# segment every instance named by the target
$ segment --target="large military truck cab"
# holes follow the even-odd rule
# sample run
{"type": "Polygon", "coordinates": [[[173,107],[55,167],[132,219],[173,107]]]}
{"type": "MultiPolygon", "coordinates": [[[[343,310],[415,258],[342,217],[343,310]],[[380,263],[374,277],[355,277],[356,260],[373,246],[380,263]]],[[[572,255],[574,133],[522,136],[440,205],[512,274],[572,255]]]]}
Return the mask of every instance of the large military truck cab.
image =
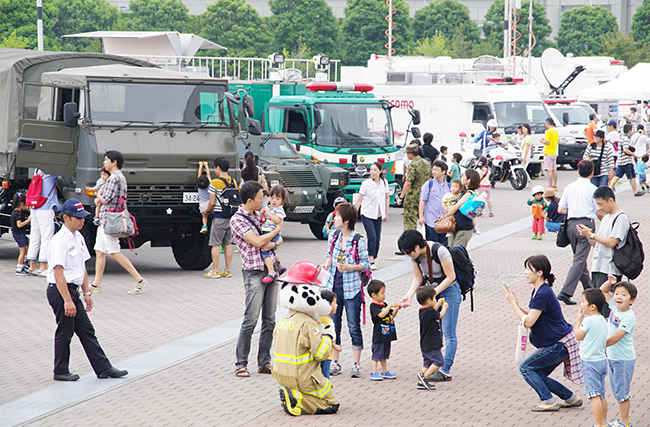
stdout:
{"type": "MultiPolygon", "coordinates": [[[[152,246],[171,246],[177,263],[184,269],[205,269],[211,262],[207,236],[199,233],[201,220],[196,198],[196,170],[200,161],[210,161],[219,156],[227,158],[233,166],[231,172],[234,178],[239,178],[237,137],[248,138],[249,132],[259,134],[259,123],[248,119],[252,109],[246,107],[246,94],[240,93],[238,97],[229,93],[227,81],[154,68],[136,67],[118,63],[94,66],[92,60],[87,60],[84,66],[42,72],[38,81],[32,80],[24,91],[23,103],[38,101],[30,114],[23,114],[18,120],[14,175],[27,175],[27,169],[39,168],[47,173],[60,175],[57,185],[60,199],[76,197],[90,210],[94,207],[94,193],[85,193],[85,187],[95,185],[106,150],[119,150],[124,156],[123,172],[128,182],[127,206],[137,219],[140,233],[133,241],[137,247],[149,241],[152,246]]],[[[90,245],[94,239],[96,229],[88,220],[83,231],[90,245]]],[[[17,190],[29,183],[23,179],[22,184],[14,184],[17,190]]]]}

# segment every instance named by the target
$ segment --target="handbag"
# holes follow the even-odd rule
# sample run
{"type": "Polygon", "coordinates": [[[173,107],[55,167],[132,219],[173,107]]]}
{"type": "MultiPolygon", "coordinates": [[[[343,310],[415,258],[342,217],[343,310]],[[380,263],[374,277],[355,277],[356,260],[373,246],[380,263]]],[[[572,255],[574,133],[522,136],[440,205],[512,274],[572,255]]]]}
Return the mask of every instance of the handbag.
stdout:
{"type": "MultiPolygon", "coordinates": [[[[105,214],[104,233],[113,237],[124,238],[137,235],[138,231],[135,219],[129,212],[126,206],[126,194],[122,194],[119,199],[117,209],[111,208],[107,209],[105,214]]],[[[120,194],[122,191],[122,185],[120,181],[120,194]]]]}
{"type": "Polygon", "coordinates": [[[567,227],[568,217],[565,217],[562,221],[556,237],[556,246],[562,248],[567,247],[570,243],[567,232],[567,227]]]}
{"type": "Polygon", "coordinates": [[[521,320],[518,326],[517,339],[517,343],[515,355],[515,362],[520,363],[524,362],[526,358],[526,352],[527,346],[529,342],[529,328],[524,327],[524,323],[527,317],[528,316],[524,315],[521,320]]]}
{"type": "Polygon", "coordinates": [[[481,215],[486,205],[486,200],[482,192],[481,194],[475,193],[459,208],[459,212],[468,218],[473,220],[481,215]]]}
{"type": "Polygon", "coordinates": [[[434,225],[434,230],[438,233],[452,233],[456,231],[456,219],[452,216],[443,216],[436,221],[434,225]]]}

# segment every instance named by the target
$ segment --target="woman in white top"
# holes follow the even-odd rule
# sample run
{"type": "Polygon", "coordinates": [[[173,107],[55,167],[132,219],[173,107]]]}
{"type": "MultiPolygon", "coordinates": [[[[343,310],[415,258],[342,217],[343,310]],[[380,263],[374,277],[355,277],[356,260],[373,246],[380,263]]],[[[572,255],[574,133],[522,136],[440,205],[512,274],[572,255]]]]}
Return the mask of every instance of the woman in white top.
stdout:
{"type": "Polygon", "coordinates": [[[382,165],[378,162],[374,162],[370,167],[370,178],[366,179],[361,185],[355,207],[358,212],[360,207],[360,216],[365,229],[368,243],[368,248],[369,258],[371,265],[371,270],[376,270],[375,258],[377,257],[380,244],[380,239],[382,222],[387,220],[389,201],[389,187],[387,182],[384,178],[382,165]]]}

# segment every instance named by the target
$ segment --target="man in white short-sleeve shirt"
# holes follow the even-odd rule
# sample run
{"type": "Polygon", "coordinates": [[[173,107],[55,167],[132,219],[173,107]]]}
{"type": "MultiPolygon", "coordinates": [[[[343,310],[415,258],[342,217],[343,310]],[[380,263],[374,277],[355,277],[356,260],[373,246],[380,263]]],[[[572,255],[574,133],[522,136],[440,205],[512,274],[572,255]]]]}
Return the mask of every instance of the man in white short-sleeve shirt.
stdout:
{"type": "Polygon", "coordinates": [[[128,374],[127,370],[120,370],[112,366],[98,342],[91,322],[86,312],[90,312],[93,307],[85,263],[90,257],[84,238],[79,231],[83,228],[85,218],[90,215],[79,200],[72,198],[65,202],[61,210],[63,216],[64,226],[50,241],[48,256],[48,286],[46,295],[56,317],[57,327],[55,334],[54,363],[54,380],[63,381],[76,381],[80,376],[69,371],[70,344],[73,334],[77,335],[98,378],[117,378],[128,374]],[[81,287],[86,305],[85,310],[80,299],[79,289],[81,287]]]}

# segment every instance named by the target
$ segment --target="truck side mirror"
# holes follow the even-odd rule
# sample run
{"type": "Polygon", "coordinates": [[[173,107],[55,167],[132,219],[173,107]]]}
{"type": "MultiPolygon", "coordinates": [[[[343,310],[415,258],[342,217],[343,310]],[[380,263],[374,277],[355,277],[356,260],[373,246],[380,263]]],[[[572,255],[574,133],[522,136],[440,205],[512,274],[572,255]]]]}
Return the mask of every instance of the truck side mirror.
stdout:
{"type": "Polygon", "coordinates": [[[569,123],[569,112],[565,111],[562,116],[562,120],[564,125],[568,125],[569,123]]]}
{"type": "Polygon", "coordinates": [[[408,111],[412,118],[413,124],[418,125],[421,123],[419,110],[410,110],[408,111]]]}
{"type": "Polygon", "coordinates": [[[78,111],[77,103],[73,102],[69,102],[64,104],[63,109],[63,114],[64,122],[65,126],[72,128],[76,128],[78,125],[78,120],[81,115],[78,111]]]}
{"type": "Polygon", "coordinates": [[[254,100],[253,98],[249,96],[245,96],[244,99],[244,104],[248,117],[253,117],[254,115],[254,100]]]}
{"type": "Polygon", "coordinates": [[[411,130],[412,136],[417,139],[421,138],[421,133],[418,127],[412,127],[411,130]]]}
{"type": "Polygon", "coordinates": [[[296,150],[297,151],[299,152],[301,149],[301,145],[300,143],[296,143],[295,142],[294,147],[296,150]]]}
{"type": "Polygon", "coordinates": [[[249,119],[248,122],[248,132],[252,135],[257,136],[261,135],[262,131],[261,124],[259,120],[253,119],[249,119]]]}
{"type": "Polygon", "coordinates": [[[322,116],[320,110],[316,107],[315,106],[313,110],[314,114],[314,127],[316,128],[322,125],[322,116]]]}
{"type": "Polygon", "coordinates": [[[357,154],[353,154],[351,160],[353,165],[356,165],[357,163],[358,156],[357,154]]]}

